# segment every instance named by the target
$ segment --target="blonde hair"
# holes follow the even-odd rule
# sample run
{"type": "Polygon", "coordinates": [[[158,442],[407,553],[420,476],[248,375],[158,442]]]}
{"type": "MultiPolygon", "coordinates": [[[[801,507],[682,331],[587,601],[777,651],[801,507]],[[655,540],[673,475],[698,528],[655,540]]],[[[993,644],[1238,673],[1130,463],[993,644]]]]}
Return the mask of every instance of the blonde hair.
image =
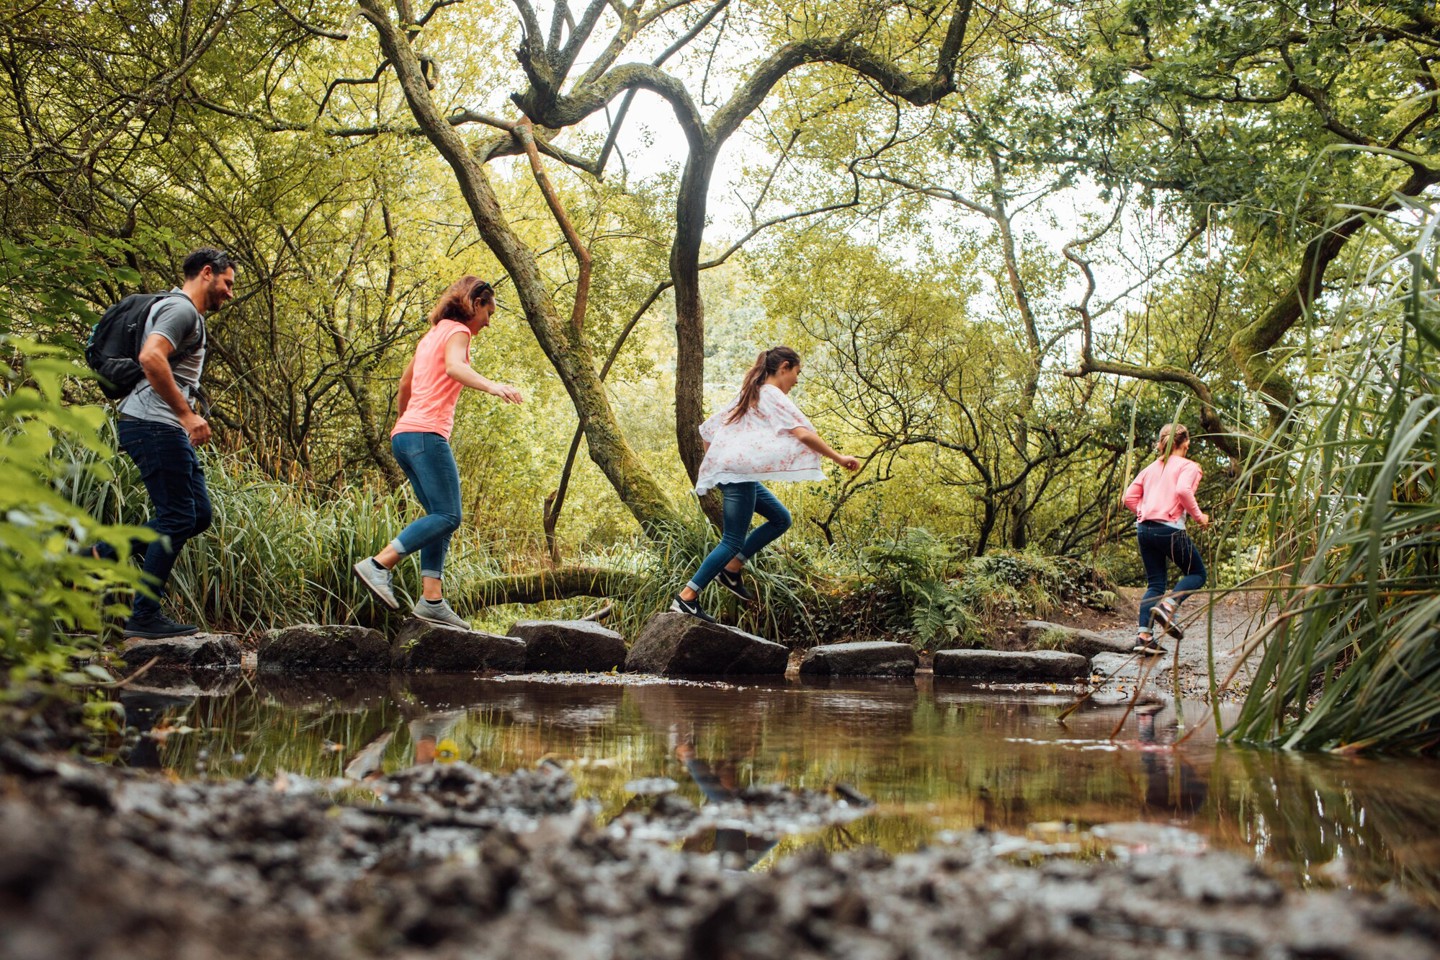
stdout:
{"type": "Polygon", "coordinates": [[[1176,449],[1189,441],[1189,431],[1184,425],[1177,423],[1170,423],[1161,428],[1156,445],[1156,451],[1162,461],[1168,460],[1169,455],[1176,449]]]}

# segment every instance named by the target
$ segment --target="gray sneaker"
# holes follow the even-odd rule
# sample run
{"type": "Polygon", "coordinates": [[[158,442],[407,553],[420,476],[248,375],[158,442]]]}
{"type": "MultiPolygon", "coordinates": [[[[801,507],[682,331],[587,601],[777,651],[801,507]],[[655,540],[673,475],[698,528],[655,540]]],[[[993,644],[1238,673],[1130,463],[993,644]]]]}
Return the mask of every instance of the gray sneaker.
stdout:
{"type": "Polygon", "coordinates": [[[400,605],[392,590],[392,572],[378,565],[369,557],[355,564],[353,570],[364,585],[391,609],[398,609],[400,605]]]}
{"type": "Polygon", "coordinates": [[[468,631],[472,629],[471,624],[456,614],[446,600],[432,601],[422,598],[413,605],[412,612],[415,617],[426,622],[468,631]]]}

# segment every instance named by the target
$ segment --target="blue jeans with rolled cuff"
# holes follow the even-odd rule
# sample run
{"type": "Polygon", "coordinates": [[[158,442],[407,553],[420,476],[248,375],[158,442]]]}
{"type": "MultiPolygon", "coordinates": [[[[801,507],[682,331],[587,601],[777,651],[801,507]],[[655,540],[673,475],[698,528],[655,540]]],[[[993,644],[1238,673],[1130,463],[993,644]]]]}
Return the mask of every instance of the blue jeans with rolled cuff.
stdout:
{"type": "Polygon", "coordinates": [[[739,555],[743,561],[750,559],[790,528],[792,521],[790,513],[778,499],[758,481],[724,483],[717,485],[723,497],[722,540],[706,557],[697,572],[687,585],[698,593],[714,579],[730,560],[739,555]],[[757,513],[766,521],[759,527],[749,532],[751,517],[757,513]]]}
{"type": "Polygon", "coordinates": [[[410,523],[389,545],[403,556],[419,551],[422,576],[440,580],[451,537],[461,524],[461,496],[458,470],[449,442],[438,434],[425,432],[397,433],[392,439],[392,453],[407,477],[426,515],[410,523]]]}
{"type": "Polygon", "coordinates": [[[176,425],[121,416],[117,424],[117,435],[121,448],[137,466],[153,508],[153,516],[144,524],[162,536],[146,544],[134,542],[131,549],[138,555],[143,551],[142,569],[155,597],[137,594],[133,608],[133,619],[144,620],[157,615],[179,552],[189,540],[199,535],[211,525],[213,513],[204,474],[195,449],[184,429],[176,425]]]}
{"type": "Polygon", "coordinates": [[[1197,547],[1184,530],[1156,521],[1142,521],[1137,526],[1138,545],[1147,580],[1147,589],[1141,601],[1139,613],[1139,628],[1149,629],[1151,612],[1156,603],[1169,592],[1167,563],[1173,563],[1181,575],[1176,584],[1173,600],[1178,607],[1188,593],[1203,586],[1206,580],[1206,570],[1197,547]]]}

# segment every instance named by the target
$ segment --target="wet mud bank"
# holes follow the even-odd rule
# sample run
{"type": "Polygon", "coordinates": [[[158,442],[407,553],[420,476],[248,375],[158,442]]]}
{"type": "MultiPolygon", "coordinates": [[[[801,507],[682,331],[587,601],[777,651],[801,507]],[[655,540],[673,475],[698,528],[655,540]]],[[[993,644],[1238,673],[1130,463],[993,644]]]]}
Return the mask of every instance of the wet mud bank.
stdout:
{"type": "Polygon", "coordinates": [[[79,958],[344,957],[566,958],[986,957],[1153,958],[1194,956],[1408,958],[1440,957],[1440,914],[1397,897],[1287,890],[1242,858],[1216,853],[1138,855],[1121,862],[1079,862],[998,834],[973,833],[910,855],[804,850],[759,871],[729,869],[780,826],[839,824],[864,814],[855,800],[776,788],[749,792],[741,803],[697,808],[663,789],[637,788],[636,803],[608,824],[599,824],[565,772],[551,765],[501,776],[460,764],[411,768],[355,786],[283,775],[267,782],[181,782],[44,754],[5,740],[0,750],[0,955],[16,960],[79,958]],[[689,849],[725,850],[726,842],[690,843],[704,832],[728,831],[732,860],[689,849]]]}

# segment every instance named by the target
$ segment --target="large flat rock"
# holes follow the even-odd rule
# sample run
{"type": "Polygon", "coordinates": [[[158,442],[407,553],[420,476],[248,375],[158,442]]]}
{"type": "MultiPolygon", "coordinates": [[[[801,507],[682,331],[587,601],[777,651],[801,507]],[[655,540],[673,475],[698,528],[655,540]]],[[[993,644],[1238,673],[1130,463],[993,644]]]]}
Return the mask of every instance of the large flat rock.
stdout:
{"type": "Polygon", "coordinates": [[[949,677],[972,680],[1013,683],[1036,682],[1066,682],[1086,677],[1089,671],[1089,659],[1078,654],[1055,651],[944,650],[936,653],[934,659],[934,674],[938,677],[949,677]]]}
{"type": "Polygon", "coordinates": [[[159,639],[129,638],[121,650],[128,674],[154,661],[147,673],[162,671],[218,671],[238,670],[241,665],[241,651],[238,640],[234,635],[214,633],[198,633],[188,636],[159,639]]]}
{"type": "Polygon", "coordinates": [[[1129,653],[1133,642],[1133,636],[1112,636],[1096,632],[1044,621],[1027,621],[1020,627],[1019,634],[1022,644],[1031,649],[1055,649],[1088,657],[1093,657],[1102,653],[1129,653]]]}
{"type": "Polygon", "coordinates": [[[788,658],[788,648],[737,629],[717,624],[710,624],[682,613],[663,612],[650,619],[625,660],[625,670],[673,676],[728,675],[760,675],[783,676],[788,658]]]}
{"type": "Polygon", "coordinates": [[[451,673],[495,671],[520,672],[526,669],[526,642],[521,638],[442,626],[412,618],[405,621],[397,635],[394,659],[395,668],[409,672],[429,671],[451,673]]]}
{"type": "Polygon", "coordinates": [[[535,672],[605,672],[622,666],[627,656],[623,636],[592,621],[572,620],[567,621],[521,621],[512,626],[509,635],[523,640],[527,644],[525,670],[535,672]]]}
{"type": "Polygon", "coordinates": [[[258,670],[293,672],[316,671],[383,671],[390,669],[391,645],[380,631],[351,625],[322,625],[306,624],[270,630],[262,636],[257,654],[258,670]]]}
{"type": "Polygon", "coordinates": [[[869,641],[832,644],[811,648],[805,655],[799,668],[800,674],[830,676],[913,676],[918,665],[918,654],[910,644],[890,641],[869,641]]]}

